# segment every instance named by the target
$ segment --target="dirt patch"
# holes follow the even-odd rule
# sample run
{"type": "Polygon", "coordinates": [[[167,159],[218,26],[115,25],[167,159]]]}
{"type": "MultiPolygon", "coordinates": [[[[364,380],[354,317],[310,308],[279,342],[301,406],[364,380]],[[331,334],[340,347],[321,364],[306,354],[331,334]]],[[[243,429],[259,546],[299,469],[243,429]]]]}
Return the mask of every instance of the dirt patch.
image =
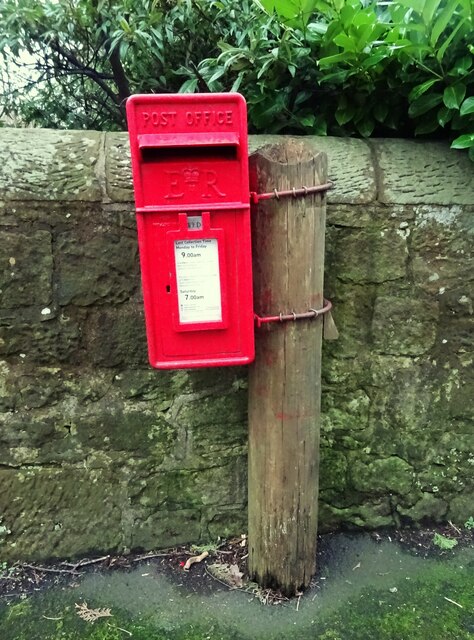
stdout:
{"type": "MultiPolygon", "coordinates": [[[[16,563],[0,570],[0,599],[10,599],[24,597],[53,586],[63,586],[74,587],[82,576],[92,573],[102,573],[115,570],[130,571],[139,566],[143,568],[143,572],[158,573],[166,575],[191,592],[205,594],[224,589],[240,589],[250,593],[264,603],[282,604],[289,601],[278,592],[268,589],[261,589],[249,579],[247,563],[248,552],[245,536],[224,541],[216,545],[176,547],[153,553],[132,553],[120,556],[109,555],[72,561],[56,561],[35,564],[25,563],[16,563]],[[205,551],[209,553],[202,561],[191,565],[188,571],[184,568],[188,559],[205,551]]],[[[474,529],[460,528],[448,523],[449,525],[420,529],[380,530],[370,533],[372,539],[378,543],[387,542],[397,543],[411,554],[422,557],[450,556],[455,549],[474,543],[474,529]]],[[[318,537],[317,567],[321,568],[330,561],[332,533],[318,537]]],[[[320,579],[317,573],[310,587],[319,587],[320,579]]]]}

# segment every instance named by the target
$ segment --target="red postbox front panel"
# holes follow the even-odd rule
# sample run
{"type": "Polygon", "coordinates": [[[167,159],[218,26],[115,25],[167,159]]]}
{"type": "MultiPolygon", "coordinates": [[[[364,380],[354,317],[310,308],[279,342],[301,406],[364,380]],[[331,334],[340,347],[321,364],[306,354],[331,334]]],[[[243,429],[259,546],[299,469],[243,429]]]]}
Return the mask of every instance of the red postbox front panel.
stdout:
{"type": "Polygon", "coordinates": [[[130,140],[149,357],[151,365],[158,368],[186,368],[246,364],[254,359],[254,340],[246,104],[239,94],[134,95],[127,101],[127,115],[130,140]]]}

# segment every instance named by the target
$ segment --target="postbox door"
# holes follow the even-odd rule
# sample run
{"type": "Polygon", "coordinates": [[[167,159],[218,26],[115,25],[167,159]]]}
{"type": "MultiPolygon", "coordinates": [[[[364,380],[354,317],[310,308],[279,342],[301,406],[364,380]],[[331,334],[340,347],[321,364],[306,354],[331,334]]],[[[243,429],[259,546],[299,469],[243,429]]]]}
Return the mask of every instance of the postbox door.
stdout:
{"type": "Polygon", "coordinates": [[[236,93],[168,96],[132,96],[127,105],[131,147],[145,311],[150,362],[154,367],[169,368],[246,364],[254,358],[254,343],[247,143],[245,102],[236,93]]]}

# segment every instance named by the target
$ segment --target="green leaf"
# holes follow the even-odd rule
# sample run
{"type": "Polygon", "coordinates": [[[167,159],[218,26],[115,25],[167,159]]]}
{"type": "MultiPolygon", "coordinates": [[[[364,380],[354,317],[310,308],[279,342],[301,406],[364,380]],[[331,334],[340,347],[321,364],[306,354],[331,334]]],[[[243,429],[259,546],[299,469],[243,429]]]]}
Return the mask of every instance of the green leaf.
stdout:
{"type": "Polygon", "coordinates": [[[128,23],[124,17],[122,17],[119,19],[119,23],[122,28],[125,32],[130,33],[131,31],[130,27],[128,23]]]}
{"type": "Polygon", "coordinates": [[[426,0],[423,7],[422,16],[424,22],[428,27],[432,21],[434,15],[438,7],[442,0],[426,0]]]}
{"type": "Polygon", "coordinates": [[[467,127],[466,122],[466,118],[461,116],[459,110],[453,110],[453,117],[451,123],[451,129],[454,131],[458,131],[462,132],[467,130],[471,127],[467,127]]]}
{"type": "Polygon", "coordinates": [[[465,19],[460,21],[450,35],[439,49],[436,55],[437,61],[442,62],[445,53],[448,48],[451,44],[451,43],[457,35],[460,29],[464,26],[467,21],[465,19]]]}
{"type": "Polygon", "coordinates": [[[464,56],[458,59],[457,59],[449,73],[450,76],[459,75],[464,76],[468,72],[472,65],[473,61],[472,56],[464,56]]]}
{"type": "Polygon", "coordinates": [[[430,117],[426,119],[422,120],[422,122],[416,126],[415,131],[415,135],[419,135],[428,134],[433,132],[439,127],[438,119],[435,115],[434,117],[430,117]]]}
{"type": "Polygon", "coordinates": [[[474,133],[470,134],[464,134],[456,138],[451,144],[451,148],[458,149],[462,149],[469,148],[474,146],[474,133]]]}
{"type": "Polygon", "coordinates": [[[290,22],[296,19],[296,24],[306,23],[314,8],[315,0],[260,0],[261,4],[268,13],[271,14],[275,11],[280,16],[284,18],[286,22],[290,22]]]}
{"type": "Polygon", "coordinates": [[[351,104],[346,106],[341,106],[336,110],[335,115],[336,120],[340,126],[341,126],[351,121],[354,115],[355,109],[351,104]]]}
{"type": "Polygon", "coordinates": [[[465,99],[461,106],[460,111],[461,116],[464,116],[469,114],[474,113],[474,97],[470,97],[465,99]]]}
{"type": "Polygon", "coordinates": [[[344,33],[340,33],[333,40],[335,44],[341,47],[346,51],[351,52],[356,52],[356,44],[354,40],[344,33]]]}
{"type": "Polygon", "coordinates": [[[455,111],[447,108],[446,106],[442,105],[438,111],[438,121],[440,125],[440,126],[444,128],[447,123],[451,120],[455,112],[455,111]]]}
{"type": "Polygon", "coordinates": [[[322,58],[317,62],[320,67],[328,66],[340,62],[344,62],[349,60],[353,58],[351,54],[345,52],[322,58]]]}
{"type": "Polygon", "coordinates": [[[474,146],[471,146],[468,151],[468,155],[470,159],[470,160],[474,162],[474,146]]]}
{"type": "Polygon", "coordinates": [[[299,120],[302,125],[307,128],[312,128],[315,122],[315,116],[314,114],[310,114],[308,115],[303,117],[299,120]]]}
{"type": "Polygon", "coordinates": [[[261,78],[275,61],[273,57],[269,57],[263,64],[259,70],[257,74],[257,79],[261,78]]]}
{"type": "Polygon", "coordinates": [[[230,90],[232,92],[237,92],[244,78],[244,74],[240,73],[234,82],[230,90]]]}
{"type": "Polygon", "coordinates": [[[372,133],[374,129],[375,125],[374,121],[370,118],[364,118],[364,119],[356,123],[357,128],[360,134],[364,137],[369,137],[372,133]]]}
{"type": "Polygon", "coordinates": [[[376,120],[381,123],[384,123],[387,117],[389,111],[389,107],[387,103],[383,101],[378,101],[373,109],[373,114],[376,120]]]}
{"type": "Polygon", "coordinates": [[[435,23],[431,32],[430,44],[435,47],[437,43],[439,38],[450,22],[453,18],[453,14],[458,4],[458,0],[451,0],[441,13],[435,23]]]}
{"type": "Polygon", "coordinates": [[[216,80],[223,76],[226,70],[225,67],[218,67],[217,69],[208,81],[208,84],[211,84],[216,80]]]}
{"type": "Polygon", "coordinates": [[[183,83],[179,89],[179,93],[194,93],[197,87],[198,83],[198,79],[196,78],[190,78],[183,83]]]}
{"type": "Polygon", "coordinates": [[[402,5],[408,9],[413,9],[420,15],[422,15],[424,4],[424,0],[399,0],[398,4],[402,5]]]}
{"type": "Polygon", "coordinates": [[[411,90],[408,97],[410,102],[412,102],[418,98],[422,95],[432,86],[440,80],[437,77],[426,81],[419,85],[418,85],[411,90]]]}
{"type": "Polygon", "coordinates": [[[325,83],[342,84],[351,73],[347,70],[341,70],[331,73],[325,73],[320,80],[320,84],[325,83]]]}
{"type": "Polygon", "coordinates": [[[450,550],[454,548],[459,542],[455,539],[449,538],[439,533],[435,533],[433,539],[433,543],[441,549],[444,550],[450,550]]]}
{"type": "Polygon", "coordinates": [[[378,64],[382,61],[387,59],[387,55],[386,52],[382,52],[378,53],[371,54],[369,58],[368,58],[364,61],[360,65],[362,69],[367,69],[377,65],[378,64]]]}
{"type": "Polygon", "coordinates": [[[312,92],[307,90],[303,90],[298,93],[294,101],[293,106],[295,107],[303,103],[311,97],[312,93],[312,92]]]}
{"type": "Polygon", "coordinates": [[[462,83],[458,83],[447,87],[444,91],[443,97],[443,101],[446,107],[453,109],[459,109],[462,102],[465,96],[466,90],[466,86],[462,83]]]}
{"type": "Polygon", "coordinates": [[[441,94],[433,93],[434,94],[423,95],[419,98],[410,104],[408,112],[411,117],[417,117],[426,113],[433,108],[437,106],[443,101],[443,97],[441,94]]]}
{"type": "Polygon", "coordinates": [[[323,35],[327,32],[328,26],[329,25],[323,22],[315,22],[313,23],[309,23],[307,26],[307,30],[313,34],[318,35],[323,35]]]}

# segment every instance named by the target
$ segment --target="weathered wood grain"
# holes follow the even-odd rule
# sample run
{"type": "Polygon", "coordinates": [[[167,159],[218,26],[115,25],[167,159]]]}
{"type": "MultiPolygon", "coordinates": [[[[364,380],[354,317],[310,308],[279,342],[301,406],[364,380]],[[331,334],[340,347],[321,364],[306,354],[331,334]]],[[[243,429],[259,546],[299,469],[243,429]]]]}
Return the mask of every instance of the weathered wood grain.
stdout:
{"type": "MultiPolygon", "coordinates": [[[[249,392],[249,566],[251,575],[260,585],[279,588],[289,596],[308,585],[315,570],[319,454],[320,378],[322,318],[315,320],[268,324],[256,330],[256,360],[250,371],[249,392]]],[[[261,201],[253,213],[254,288],[255,310],[259,315],[274,315],[280,312],[301,312],[322,307],[323,293],[325,198],[321,195],[261,201]]],[[[302,141],[291,140],[259,151],[250,158],[252,190],[263,192],[321,184],[327,181],[326,154],[316,153],[302,141]]]]}

